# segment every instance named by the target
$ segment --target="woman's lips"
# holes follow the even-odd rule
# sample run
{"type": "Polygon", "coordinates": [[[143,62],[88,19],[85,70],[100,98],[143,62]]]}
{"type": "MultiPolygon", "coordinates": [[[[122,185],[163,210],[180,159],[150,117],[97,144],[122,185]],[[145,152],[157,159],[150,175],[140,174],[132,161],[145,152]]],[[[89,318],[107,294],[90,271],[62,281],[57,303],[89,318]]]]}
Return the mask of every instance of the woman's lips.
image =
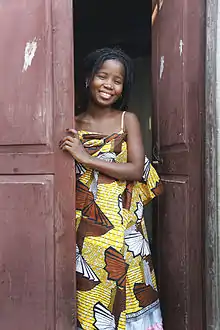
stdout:
{"type": "Polygon", "coordinates": [[[102,98],[106,100],[109,100],[113,95],[109,93],[100,91],[99,93],[102,98]]]}

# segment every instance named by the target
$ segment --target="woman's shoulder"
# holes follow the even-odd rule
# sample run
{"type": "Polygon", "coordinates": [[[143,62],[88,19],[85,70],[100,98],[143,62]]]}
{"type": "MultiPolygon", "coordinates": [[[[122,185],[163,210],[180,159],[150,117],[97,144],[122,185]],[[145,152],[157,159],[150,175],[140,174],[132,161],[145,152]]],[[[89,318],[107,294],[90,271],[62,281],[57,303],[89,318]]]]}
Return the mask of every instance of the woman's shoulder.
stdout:
{"type": "Polygon", "coordinates": [[[127,117],[129,121],[130,120],[136,119],[138,118],[134,111],[129,110],[131,109],[125,111],[121,110],[114,109],[114,111],[115,115],[120,117],[121,116],[127,117]]]}
{"type": "Polygon", "coordinates": [[[83,113],[76,115],[75,118],[76,121],[81,121],[83,119],[84,115],[84,113],[83,113]]]}
{"type": "Polygon", "coordinates": [[[135,114],[136,113],[130,110],[127,111],[124,111],[124,117],[125,123],[130,123],[132,124],[134,122],[139,122],[138,116],[135,114]]]}
{"type": "Polygon", "coordinates": [[[135,126],[139,124],[139,120],[137,116],[134,112],[130,111],[131,110],[127,111],[115,110],[114,113],[115,113],[115,117],[119,118],[119,119],[121,123],[121,129],[122,129],[126,132],[131,131],[133,125],[134,126],[135,126]]]}
{"type": "Polygon", "coordinates": [[[124,113],[123,126],[125,131],[128,133],[132,133],[133,134],[135,130],[140,130],[140,122],[138,117],[135,113],[130,110],[125,112],[124,113]]]}
{"type": "Polygon", "coordinates": [[[75,119],[76,129],[79,130],[81,129],[84,123],[84,113],[82,113],[80,114],[75,116],[75,119]]]}

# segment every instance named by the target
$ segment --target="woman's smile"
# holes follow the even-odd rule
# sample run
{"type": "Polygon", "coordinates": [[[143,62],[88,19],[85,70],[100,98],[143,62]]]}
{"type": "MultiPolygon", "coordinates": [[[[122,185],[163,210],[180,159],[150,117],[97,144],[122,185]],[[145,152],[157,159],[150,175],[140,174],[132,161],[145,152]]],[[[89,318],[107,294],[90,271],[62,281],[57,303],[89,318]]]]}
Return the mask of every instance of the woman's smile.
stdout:
{"type": "Polygon", "coordinates": [[[114,94],[102,91],[99,91],[100,96],[104,99],[107,100],[109,100],[113,95],[114,94]]]}
{"type": "Polygon", "coordinates": [[[99,70],[94,76],[90,84],[90,91],[92,99],[97,105],[104,106],[110,106],[116,102],[119,99],[123,92],[124,74],[124,67],[119,61],[115,60],[106,60],[103,64],[99,70]]]}

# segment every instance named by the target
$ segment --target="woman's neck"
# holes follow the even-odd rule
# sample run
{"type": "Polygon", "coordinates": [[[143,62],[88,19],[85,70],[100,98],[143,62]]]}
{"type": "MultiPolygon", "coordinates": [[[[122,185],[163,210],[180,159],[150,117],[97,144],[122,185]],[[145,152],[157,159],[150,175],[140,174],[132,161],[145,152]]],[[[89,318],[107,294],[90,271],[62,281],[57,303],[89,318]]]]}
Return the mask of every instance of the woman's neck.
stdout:
{"type": "Polygon", "coordinates": [[[112,108],[110,107],[100,107],[92,102],[91,101],[88,105],[86,112],[88,114],[93,118],[95,119],[96,118],[100,118],[107,115],[108,113],[109,115],[112,111],[112,108]]]}

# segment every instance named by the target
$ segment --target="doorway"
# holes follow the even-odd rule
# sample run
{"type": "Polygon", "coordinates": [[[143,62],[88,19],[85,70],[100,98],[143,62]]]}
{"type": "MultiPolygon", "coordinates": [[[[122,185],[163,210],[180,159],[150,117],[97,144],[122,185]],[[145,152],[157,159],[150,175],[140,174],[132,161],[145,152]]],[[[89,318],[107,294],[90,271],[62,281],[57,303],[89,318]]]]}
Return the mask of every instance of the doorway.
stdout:
{"type": "MultiPolygon", "coordinates": [[[[151,2],[112,1],[107,5],[99,0],[75,0],[74,7],[71,1],[33,0],[24,2],[20,7],[15,0],[1,2],[0,21],[1,39],[0,73],[4,78],[0,83],[1,112],[0,167],[1,252],[0,259],[1,305],[0,329],[72,329],[72,308],[75,314],[73,299],[75,282],[73,256],[75,243],[73,217],[74,210],[74,179],[72,159],[61,153],[58,147],[59,140],[63,137],[66,128],[74,122],[73,105],[73,27],[72,6],[75,14],[75,49],[76,93],[78,86],[81,59],[90,51],[105,45],[119,45],[139,64],[141,75],[146,58],[150,64],[151,49],[151,2]],[[8,66],[8,44],[12,47],[8,66]]],[[[215,115],[215,70],[216,50],[215,43],[216,1],[187,0],[178,2],[172,0],[164,2],[152,31],[152,67],[154,110],[154,139],[163,161],[158,167],[158,171],[164,182],[165,194],[159,199],[156,221],[158,230],[157,249],[160,253],[157,263],[165,330],[199,330],[205,329],[205,299],[207,306],[207,325],[218,329],[218,298],[216,289],[218,282],[213,274],[217,274],[217,222],[215,212],[214,190],[216,175],[213,162],[215,115]],[[207,107],[205,112],[204,100],[205,88],[204,77],[205,61],[207,65],[207,107]],[[206,159],[204,162],[204,121],[206,132],[206,159]],[[204,199],[204,166],[206,170],[206,181],[207,195],[204,199]],[[204,229],[204,200],[206,204],[206,225],[204,229]],[[205,29],[205,17],[207,13],[207,44],[205,29]],[[206,251],[206,264],[204,277],[204,251],[206,251]]],[[[141,109],[139,97],[135,92],[140,86],[134,88],[131,102],[132,110],[141,109]]],[[[149,151],[147,156],[151,157],[151,143],[145,138],[149,151]]],[[[150,81],[151,74],[149,67],[144,77],[150,81]]],[[[148,127],[148,117],[140,121],[148,127]]],[[[144,96],[146,89],[138,94],[144,96]]],[[[136,77],[140,84],[142,80],[136,77]]]]}
{"type": "MultiPolygon", "coordinates": [[[[141,124],[142,134],[146,153],[149,159],[151,159],[152,147],[152,104],[151,81],[151,2],[139,1],[138,6],[134,6],[134,2],[125,0],[119,1],[113,0],[109,7],[101,0],[92,1],[86,0],[75,0],[74,13],[75,70],[75,90],[76,100],[75,104],[76,110],[76,114],[83,110],[78,102],[77,96],[83,83],[81,79],[82,66],[84,57],[90,52],[103,47],[119,47],[124,51],[133,59],[135,72],[135,79],[131,94],[128,111],[134,112],[138,117],[141,124]]],[[[150,204],[145,210],[145,218],[147,223],[150,243],[152,243],[152,208],[150,204]]]]}
{"type": "MultiPolygon", "coordinates": [[[[156,268],[160,290],[161,302],[165,329],[174,330],[178,323],[178,329],[203,329],[204,322],[203,257],[203,210],[202,206],[203,194],[203,131],[204,107],[205,19],[205,5],[198,0],[186,1],[178,3],[174,0],[164,3],[160,9],[151,32],[151,24],[152,2],[139,1],[135,6],[133,2],[122,0],[118,2],[112,0],[109,6],[99,0],[75,0],[74,10],[75,74],[76,97],[80,84],[81,63],[84,56],[91,51],[104,46],[119,46],[134,60],[136,75],[135,82],[130,101],[130,110],[137,114],[141,123],[146,153],[151,160],[152,152],[152,139],[151,120],[152,116],[154,149],[158,163],[157,170],[164,184],[165,192],[156,202],[154,217],[151,208],[146,209],[145,217],[152,242],[152,218],[155,227],[154,244],[157,250],[156,261],[156,268]]],[[[159,7],[161,2],[155,2],[159,7]]]]}

